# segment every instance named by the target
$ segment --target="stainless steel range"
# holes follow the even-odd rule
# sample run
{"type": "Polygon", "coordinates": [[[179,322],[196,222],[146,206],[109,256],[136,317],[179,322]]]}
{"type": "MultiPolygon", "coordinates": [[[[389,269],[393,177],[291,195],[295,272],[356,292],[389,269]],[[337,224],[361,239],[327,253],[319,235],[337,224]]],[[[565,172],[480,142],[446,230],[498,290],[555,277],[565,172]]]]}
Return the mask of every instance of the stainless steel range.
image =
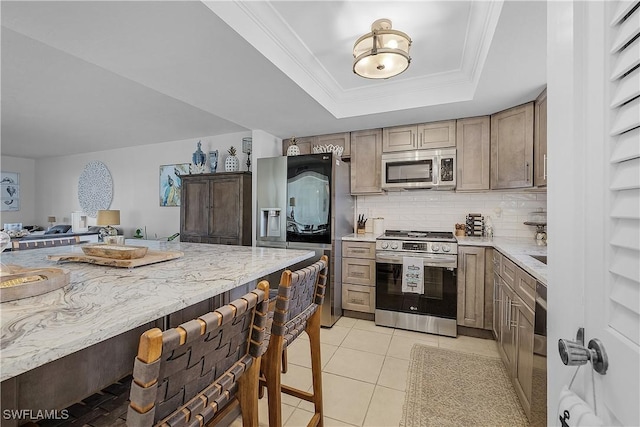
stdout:
{"type": "Polygon", "coordinates": [[[379,325],[456,337],[457,319],[457,241],[451,232],[388,230],[376,240],[376,300],[375,323],[379,325]]]}

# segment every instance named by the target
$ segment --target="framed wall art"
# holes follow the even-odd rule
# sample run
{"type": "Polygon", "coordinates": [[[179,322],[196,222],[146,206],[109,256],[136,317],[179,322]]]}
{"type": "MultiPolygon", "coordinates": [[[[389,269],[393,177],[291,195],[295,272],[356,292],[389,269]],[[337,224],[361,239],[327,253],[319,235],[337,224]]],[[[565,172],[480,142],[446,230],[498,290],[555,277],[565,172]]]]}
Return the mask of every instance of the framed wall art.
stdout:
{"type": "Polygon", "coordinates": [[[162,165],[160,166],[159,177],[160,179],[159,184],[159,196],[160,206],[166,207],[173,206],[180,206],[181,178],[182,175],[188,175],[189,173],[190,163],[180,163],[182,164],[162,165]]]}
{"type": "Polygon", "coordinates": [[[0,205],[0,211],[20,211],[20,196],[19,173],[11,172],[0,172],[0,184],[1,188],[0,205]]]}

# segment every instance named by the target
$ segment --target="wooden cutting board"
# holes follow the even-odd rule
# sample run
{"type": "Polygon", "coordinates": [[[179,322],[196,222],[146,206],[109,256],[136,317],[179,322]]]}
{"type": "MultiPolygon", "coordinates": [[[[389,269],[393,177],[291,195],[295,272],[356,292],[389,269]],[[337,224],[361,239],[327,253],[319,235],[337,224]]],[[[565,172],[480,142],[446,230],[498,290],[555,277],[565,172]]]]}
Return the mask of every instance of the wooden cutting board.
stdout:
{"type": "Polygon", "coordinates": [[[67,285],[70,279],[70,272],[66,270],[58,268],[26,268],[15,265],[4,265],[0,274],[1,283],[0,288],[0,301],[1,303],[43,294],[58,289],[67,285]]]}
{"type": "Polygon", "coordinates": [[[48,255],[48,259],[56,261],[79,262],[115,267],[130,268],[157,263],[179,258],[183,257],[184,253],[180,251],[155,251],[149,250],[144,257],[135,259],[118,259],[87,255],[78,253],[74,253],[54,255],[48,255]]]}

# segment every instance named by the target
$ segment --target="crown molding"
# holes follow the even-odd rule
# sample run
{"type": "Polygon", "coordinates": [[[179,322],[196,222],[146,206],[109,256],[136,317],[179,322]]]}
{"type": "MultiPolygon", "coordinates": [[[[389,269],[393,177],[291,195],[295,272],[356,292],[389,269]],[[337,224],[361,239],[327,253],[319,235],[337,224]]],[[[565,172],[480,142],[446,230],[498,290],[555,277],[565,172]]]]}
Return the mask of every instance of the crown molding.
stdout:
{"type": "Polygon", "coordinates": [[[344,118],[472,100],[495,32],[504,1],[472,2],[468,21],[464,47],[459,68],[442,73],[400,80],[390,80],[356,88],[343,88],[297,35],[269,1],[203,1],[203,3],[336,118],[344,118]]]}

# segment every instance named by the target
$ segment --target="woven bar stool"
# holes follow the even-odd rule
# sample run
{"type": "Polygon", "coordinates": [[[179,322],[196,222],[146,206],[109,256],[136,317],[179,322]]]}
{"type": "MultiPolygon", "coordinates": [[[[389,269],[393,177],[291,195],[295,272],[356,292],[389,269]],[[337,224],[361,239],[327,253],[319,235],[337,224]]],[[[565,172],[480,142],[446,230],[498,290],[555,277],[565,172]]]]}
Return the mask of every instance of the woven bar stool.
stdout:
{"type": "Polygon", "coordinates": [[[244,426],[258,427],[258,396],[259,374],[268,307],[269,286],[267,281],[261,281],[256,290],[214,311],[164,332],[156,328],[149,330],[142,335],[134,367],[127,421],[127,426],[191,426],[214,425],[228,414],[234,405],[227,405],[234,397],[239,401],[244,426]]]}
{"type": "Polygon", "coordinates": [[[269,426],[278,427],[282,426],[281,401],[282,392],[313,403],[315,411],[308,426],[323,426],[323,416],[320,340],[321,306],[324,299],[329,258],[322,256],[320,260],[308,267],[295,271],[285,270],[282,275],[275,304],[269,339],[268,348],[263,356],[261,370],[264,377],[260,385],[266,385],[269,408],[269,426]],[[287,347],[304,331],[309,335],[312,371],[313,393],[300,390],[281,384],[281,375],[283,355],[287,347]]]}

